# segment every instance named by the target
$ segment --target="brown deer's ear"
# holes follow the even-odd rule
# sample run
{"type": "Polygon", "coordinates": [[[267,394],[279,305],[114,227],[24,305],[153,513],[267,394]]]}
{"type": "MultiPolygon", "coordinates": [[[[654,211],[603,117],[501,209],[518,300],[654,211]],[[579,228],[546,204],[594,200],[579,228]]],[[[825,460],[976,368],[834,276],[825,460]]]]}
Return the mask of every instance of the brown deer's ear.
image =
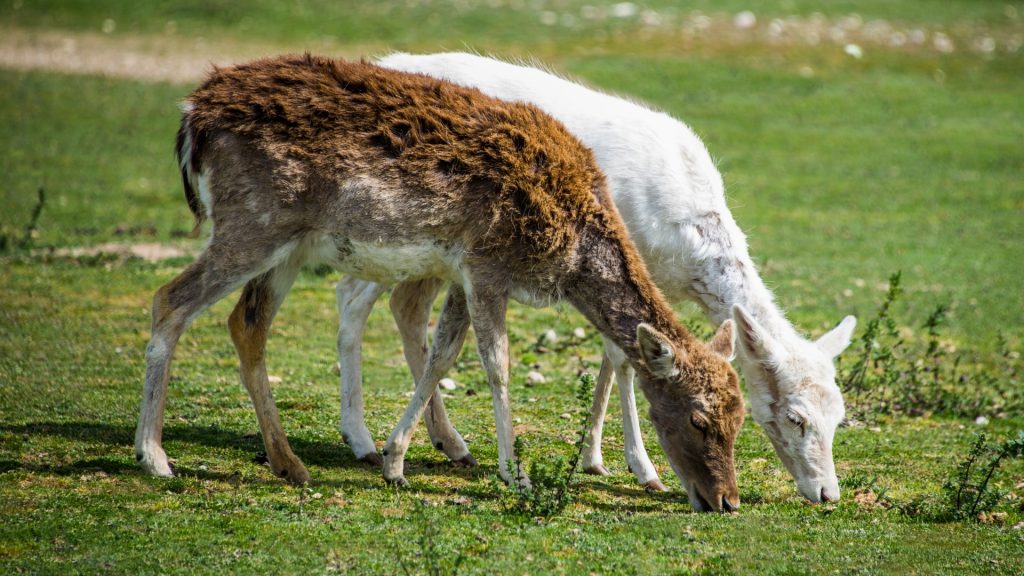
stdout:
{"type": "Polygon", "coordinates": [[[731,319],[727,319],[722,323],[709,343],[710,349],[730,362],[735,358],[735,322],[731,319]]]}
{"type": "Polygon", "coordinates": [[[642,323],[637,326],[637,343],[642,360],[654,376],[662,378],[671,378],[677,375],[680,371],[676,368],[675,361],[676,354],[673,346],[665,336],[647,324],[642,323]]]}

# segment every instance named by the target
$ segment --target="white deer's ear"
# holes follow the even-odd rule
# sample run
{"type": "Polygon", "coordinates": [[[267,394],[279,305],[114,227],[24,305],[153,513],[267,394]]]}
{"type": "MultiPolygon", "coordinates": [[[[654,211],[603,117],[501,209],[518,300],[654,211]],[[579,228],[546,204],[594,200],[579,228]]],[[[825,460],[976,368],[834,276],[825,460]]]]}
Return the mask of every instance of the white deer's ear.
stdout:
{"type": "Polygon", "coordinates": [[[750,358],[755,360],[767,368],[774,366],[778,361],[781,355],[781,348],[760,324],[739,304],[735,304],[732,309],[733,317],[736,324],[740,345],[750,358]]]}
{"type": "Polygon", "coordinates": [[[642,323],[637,326],[637,344],[643,361],[653,375],[662,378],[672,378],[679,373],[674,361],[676,355],[672,345],[664,335],[647,324],[642,323]]]}
{"type": "Polygon", "coordinates": [[[722,323],[709,343],[710,349],[730,362],[735,358],[735,322],[731,319],[727,319],[722,323]]]}
{"type": "Polygon", "coordinates": [[[853,316],[846,316],[837,326],[827,333],[822,336],[815,342],[816,346],[831,358],[835,358],[840,354],[850,345],[853,332],[856,326],[856,318],[853,316]]]}

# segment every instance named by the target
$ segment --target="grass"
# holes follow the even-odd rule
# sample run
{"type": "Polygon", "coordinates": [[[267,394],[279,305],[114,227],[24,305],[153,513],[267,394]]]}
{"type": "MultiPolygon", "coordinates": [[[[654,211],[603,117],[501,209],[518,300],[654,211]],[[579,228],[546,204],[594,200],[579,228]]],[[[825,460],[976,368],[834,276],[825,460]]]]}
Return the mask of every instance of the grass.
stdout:
{"type": "MultiPolygon", "coordinates": [[[[994,440],[1017,436],[1024,413],[990,414],[983,429],[969,416],[877,417],[866,425],[839,429],[834,452],[845,495],[838,505],[804,505],[761,430],[747,419],[736,447],[742,507],[738,515],[694,515],[644,421],[650,453],[672,493],[650,496],[636,485],[622,462],[618,402],[613,402],[605,436],[605,460],[614,476],[576,478],[573,501],[564,512],[539,522],[508,511],[494,482],[497,460],[486,380],[470,347],[456,366],[459,386],[446,404],[482,466],[471,470],[452,468],[418,430],[407,459],[408,491],[387,488],[376,470],[355,461],[339,438],[332,277],[304,273],[282,309],[268,346],[268,370],[284,380],[274,390],[293,447],[315,477],[309,489],[286,487],[254,459],[263,446],[225,325],[232,297],[199,318],[177,347],[164,443],[180,475],[171,481],[145,477],[137,470],[132,450],[152,292],[182,269],[188,258],[159,262],[47,256],[45,248],[156,240],[196,248],[199,242],[177,237],[191,226],[171,154],[179,101],[190,87],[37,72],[0,71],[0,207],[0,232],[20,238],[42,187],[47,196],[31,251],[7,254],[0,271],[0,573],[423,572],[463,557],[458,573],[879,573],[1018,574],[1024,569],[1021,460],[1005,461],[994,481],[1015,498],[999,501],[1006,523],[936,522],[856,501],[853,493],[871,489],[898,503],[937,498],[982,429],[994,440]],[[429,553],[420,544],[427,535],[436,543],[429,553]]],[[[943,344],[976,353],[982,365],[998,350],[998,330],[1020,351],[1024,311],[1019,262],[1024,261],[1024,131],[1022,57],[936,54],[868,49],[860,61],[836,49],[713,43],[680,53],[664,36],[645,37],[634,24],[601,40],[596,31],[537,28],[537,9],[469,6],[440,13],[383,3],[255,4],[242,16],[233,3],[61,3],[0,6],[3,25],[97,30],[112,17],[118,34],[161,35],[172,18],[183,41],[198,35],[296,46],[333,28],[339,50],[460,48],[463,41],[494,52],[545,54],[553,64],[598,86],[644,99],[684,119],[703,136],[725,176],[731,206],[769,283],[795,323],[816,336],[849,313],[866,322],[876,311],[891,273],[901,269],[904,294],[893,306],[901,336],[919,345],[929,338],[921,323],[938,304],[950,303],[943,344]]],[[[528,459],[571,454],[580,410],[572,392],[579,367],[596,371],[600,343],[592,332],[566,349],[538,354],[533,345],[549,327],[566,336],[585,321],[569,307],[535,310],[512,306],[513,411],[528,459]],[[549,381],[528,389],[521,384],[535,362],[549,381]]],[[[404,406],[409,384],[394,326],[382,304],[372,314],[365,349],[367,420],[376,439],[384,439],[404,406]]],[[[1003,2],[830,3],[830,18],[851,12],[921,26],[957,26],[966,20],[996,31],[1015,30],[1003,2]]],[[[793,1],[757,8],[758,14],[809,14],[812,4],[793,1]]],[[[692,4],[705,12],[742,10],[747,6],[732,2],[692,4]]],[[[539,9],[578,11],[583,2],[544,3],[539,9]]],[[[705,325],[691,304],[679,306],[681,317],[705,325]]]]}

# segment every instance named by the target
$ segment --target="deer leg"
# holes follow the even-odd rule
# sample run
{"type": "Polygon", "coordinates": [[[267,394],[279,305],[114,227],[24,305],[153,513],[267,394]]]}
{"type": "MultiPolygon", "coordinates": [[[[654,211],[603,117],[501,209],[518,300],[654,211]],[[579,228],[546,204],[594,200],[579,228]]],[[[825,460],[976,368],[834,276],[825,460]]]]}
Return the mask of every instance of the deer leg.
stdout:
{"type": "Polygon", "coordinates": [[[337,344],[339,358],[341,410],[339,427],[343,438],[358,459],[380,467],[383,462],[377,451],[373,438],[365,423],[362,389],[362,364],[361,343],[367,320],[374,304],[384,290],[384,286],[346,276],[338,283],[336,290],[339,313],[339,328],[337,344]]]}
{"type": "Polygon", "coordinates": [[[482,285],[470,291],[468,302],[472,323],[477,339],[478,351],[490,385],[495,418],[498,444],[499,474],[507,483],[530,489],[530,480],[522,469],[510,470],[510,466],[517,466],[514,448],[514,438],[508,389],[509,375],[509,341],[506,327],[507,291],[490,285],[482,285]]]}
{"type": "Polygon", "coordinates": [[[667,491],[646,451],[641,434],[633,384],[635,371],[622,354],[610,354],[606,346],[606,355],[612,358],[622,356],[623,360],[613,363],[619,389],[623,422],[625,455],[628,468],[645,488],[652,491],[667,491]]]}
{"type": "Polygon", "coordinates": [[[291,259],[247,282],[237,305],[228,320],[229,329],[239,357],[241,379],[253,402],[270,466],[275,475],[300,486],[310,480],[310,474],[299,458],[293,454],[280,421],[279,414],[270,389],[265,362],[266,343],[271,324],[284,298],[290,289],[301,266],[301,260],[291,259]]]}
{"type": "MultiPolygon", "coordinates": [[[[400,283],[392,292],[390,306],[402,338],[405,356],[415,381],[419,381],[423,376],[427,355],[427,331],[432,303],[443,284],[442,280],[434,279],[423,280],[400,283]]],[[[477,464],[460,434],[455,430],[446,413],[440,389],[436,389],[428,403],[424,416],[424,420],[433,446],[442,451],[457,465],[473,466],[477,464]]]]}
{"type": "Polygon", "coordinates": [[[146,349],[146,368],[144,388],[135,440],[136,459],[147,473],[157,476],[173,476],[172,471],[162,445],[162,434],[169,373],[173,353],[180,336],[196,316],[252,277],[274,264],[269,257],[240,262],[238,255],[212,243],[199,257],[180,274],[157,291],[154,297],[152,313],[151,337],[146,349]]]}
{"type": "Polygon", "coordinates": [[[603,424],[611,394],[613,370],[611,362],[607,355],[603,355],[600,371],[595,385],[590,424],[584,440],[584,446],[582,456],[582,468],[587,474],[602,475],[611,475],[603,463],[601,444],[603,432],[603,424]]]}
{"type": "Polygon", "coordinates": [[[449,289],[434,336],[434,340],[429,352],[422,377],[417,380],[415,392],[400,421],[390,436],[383,452],[384,460],[384,477],[389,482],[403,485],[407,484],[404,475],[404,457],[409,445],[416,424],[422,416],[429,400],[436,390],[438,381],[452,368],[462,348],[470,323],[470,319],[466,306],[466,295],[460,286],[453,284],[449,289]]]}

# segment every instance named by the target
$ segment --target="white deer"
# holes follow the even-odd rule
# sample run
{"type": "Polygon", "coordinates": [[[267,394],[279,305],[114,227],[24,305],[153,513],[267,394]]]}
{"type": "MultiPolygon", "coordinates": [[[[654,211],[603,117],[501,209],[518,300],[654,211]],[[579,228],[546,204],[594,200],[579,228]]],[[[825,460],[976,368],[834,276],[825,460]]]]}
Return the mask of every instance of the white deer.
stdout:
{"type": "MultiPolygon", "coordinates": [[[[607,178],[615,203],[654,280],[671,300],[695,300],[715,324],[734,317],[740,334],[739,363],[748,385],[752,416],[763,427],[781,460],[796,480],[799,493],[812,502],[839,500],[840,492],[832,455],[833,436],[845,413],[842,395],[836,384],[833,361],[848,345],[857,320],[848,315],[838,326],[813,342],[803,338],[778,308],[749,256],[745,237],[726,206],[722,179],[702,141],[683,123],[661,112],[584,87],[535,68],[464,53],[417,55],[397,53],[378,60],[382,66],[449,80],[506,100],[532,103],[559,120],[593,151],[607,178]]],[[[347,278],[338,285],[338,300],[343,329],[339,339],[342,402],[341,425],[343,436],[358,457],[373,461],[379,459],[363,419],[358,357],[361,327],[384,287],[347,278]]],[[[588,473],[607,474],[600,447],[613,370],[620,389],[627,465],[641,483],[651,489],[665,490],[642,442],[633,387],[634,371],[613,343],[606,341],[604,359],[597,384],[583,464],[588,473]]],[[[437,281],[396,286],[391,306],[400,329],[409,364],[416,376],[422,371],[429,307],[439,288],[437,281]]],[[[448,420],[438,397],[434,399],[426,417],[432,440],[454,460],[472,463],[466,446],[448,420]]]]}
{"type": "Polygon", "coordinates": [[[745,415],[737,377],[726,359],[732,354],[733,323],[726,320],[709,347],[688,334],[652,282],[617,213],[591,152],[559,124],[534,106],[505,102],[445,81],[374,66],[305,55],[268,59],[214,71],[187,99],[177,145],[186,197],[197,220],[212,219],[211,241],[194,263],[155,293],[142,406],[136,437],[136,457],[147,473],[172,475],[161,437],[170,360],[181,333],[200,312],[241,285],[245,287],[228,323],[240,360],[240,374],[254,404],[272,470],[290,481],[303,484],[311,476],[291,450],[270,391],[265,363],[265,343],[274,316],[304,262],[320,259],[348,274],[384,283],[440,277],[451,284],[433,344],[412,400],[384,449],[384,477],[404,484],[404,459],[413,431],[442,375],[453,366],[471,323],[491,389],[497,427],[499,470],[506,482],[529,483],[507,467],[515,455],[508,392],[508,342],[504,315],[509,297],[537,304],[567,299],[623,352],[624,362],[637,371],[659,439],[697,510],[734,510],[739,504],[732,447],[745,415]]]}

